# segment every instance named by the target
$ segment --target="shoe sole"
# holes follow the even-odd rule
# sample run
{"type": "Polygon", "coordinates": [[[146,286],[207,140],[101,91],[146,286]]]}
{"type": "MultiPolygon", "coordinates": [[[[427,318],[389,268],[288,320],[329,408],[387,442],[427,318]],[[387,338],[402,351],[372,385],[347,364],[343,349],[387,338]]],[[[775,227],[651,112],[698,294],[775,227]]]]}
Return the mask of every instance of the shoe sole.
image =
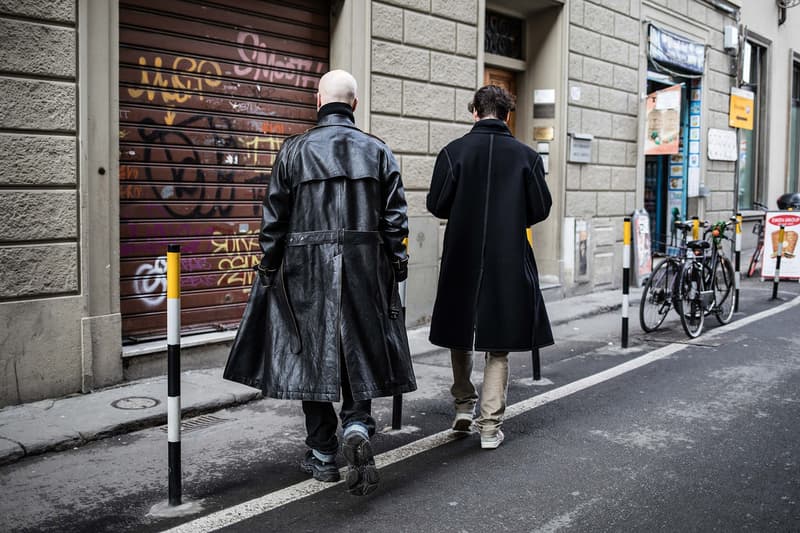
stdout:
{"type": "Polygon", "coordinates": [[[300,464],[300,470],[305,473],[312,475],[313,479],[323,482],[338,482],[341,478],[338,470],[334,473],[327,473],[321,472],[313,467],[305,464],[300,464]]]}
{"type": "Polygon", "coordinates": [[[481,449],[496,449],[501,445],[504,440],[504,436],[501,432],[499,438],[488,440],[481,439],[481,449]]]}
{"type": "Polygon", "coordinates": [[[374,457],[370,442],[366,439],[361,441],[355,447],[346,443],[342,448],[343,454],[349,465],[346,475],[346,483],[348,492],[354,495],[361,496],[369,494],[375,490],[379,482],[379,476],[377,468],[374,463],[374,457]]]}
{"type": "Polygon", "coordinates": [[[455,421],[452,427],[452,431],[463,432],[471,432],[472,420],[470,419],[463,418],[455,421]]]}

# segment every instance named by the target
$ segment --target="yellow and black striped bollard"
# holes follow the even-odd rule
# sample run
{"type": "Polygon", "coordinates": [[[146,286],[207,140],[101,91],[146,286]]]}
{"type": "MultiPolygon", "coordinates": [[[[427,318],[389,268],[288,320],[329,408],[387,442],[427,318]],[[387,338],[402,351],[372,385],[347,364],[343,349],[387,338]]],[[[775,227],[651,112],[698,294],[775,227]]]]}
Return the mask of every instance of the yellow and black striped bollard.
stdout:
{"type": "Polygon", "coordinates": [[[168,248],[167,259],[167,314],[168,388],[167,411],[168,435],[168,482],[169,506],[176,506],[181,505],[182,496],[181,477],[181,455],[180,451],[181,423],[180,378],[180,339],[181,317],[180,286],[180,245],[170,244],[168,248]]]}

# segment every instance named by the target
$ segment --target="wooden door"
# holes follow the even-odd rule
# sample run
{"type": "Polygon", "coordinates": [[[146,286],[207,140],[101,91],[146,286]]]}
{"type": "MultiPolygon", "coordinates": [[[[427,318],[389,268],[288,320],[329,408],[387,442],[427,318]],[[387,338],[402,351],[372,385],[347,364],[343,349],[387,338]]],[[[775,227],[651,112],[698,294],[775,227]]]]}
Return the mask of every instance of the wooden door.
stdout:
{"type": "MultiPolygon", "coordinates": [[[[503,88],[516,97],[516,72],[486,66],[484,76],[484,85],[495,85],[503,88]]],[[[510,112],[508,119],[508,125],[511,133],[515,135],[515,112],[510,112]]]]}

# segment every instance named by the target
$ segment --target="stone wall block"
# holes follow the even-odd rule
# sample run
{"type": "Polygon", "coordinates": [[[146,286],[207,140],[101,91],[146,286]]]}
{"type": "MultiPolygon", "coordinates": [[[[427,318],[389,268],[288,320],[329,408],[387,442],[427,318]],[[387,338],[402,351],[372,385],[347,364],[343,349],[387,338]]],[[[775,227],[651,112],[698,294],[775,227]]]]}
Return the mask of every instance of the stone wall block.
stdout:
{"type": "Polygon", "coordinates": [[[0,297],[9,298],[38,295],[66,293],[78,291],[78,262],[77,245],[73,243],[56,243],[39,246],[20,246],[0,247],[0,271],[4,273],[0,278],[0,297]]]}
{"type": "Polygon", "coordinates": [[[473,117],[467,107],[469,102],[471,102],[474,96],[474,90],[457,89],[456,87],[455,92],[454,111],[455,121],[472,124],[473,122],[473,117]]]}
{"type": "MultiPolygon", "coordinates": [[[[416,10],[426,12],[430,12],[430,6],[431,0],[381,0],[382,2],[416,10]]],[[[373,6],[377,4],[377,2],[373,2],[373,6]]]]}
{"type": "Polygon", "coordinates": [[[598,147],[598,161],[602,164],[625,166],[627,164],[626,147],[626,143],[621,141],[616,141],[600,139],[597,143],[598,147]]]}
{"type": "Polygon", "coordinates": [[[729,92],[722,93],[712,90],[707,91],[708,99],[708,109],[722,113],[728,113],[730,104],[730,96],[729,92]]]}
{"type": "Polygon", "coordinates": [[[629,45],[623,41],[613,38],[605,36],[601,37],[600,58],[606,61],[628,66],[629,62],[629,45]]]}
{"type": "Polygon", "coordinates": [[[427,192],[423,191],[406,191],[405,194],[408,207],[408,217],[419,216],[423,216],[431,214],[427,210],[426,204],[427,192]]]}
{"type": "Polygon", "coordinates": [[[581,169],[581,190],[608,190],[611,182],[611,168],[609,167],[596,165],[583,165],[581,169]]]}
{"type": "Polygon", "coordinates": [[[584,26],[589,29],[600,34],[609,34],[613,31],[614,25],[614,13],[610,10],[604,7],[588,2],[584,4],[584,26]]]}
{"type": "Polygon", "coordinates": [[[473,89],[476,88],[477,78],[477,63],[475,59],[459,57],[435,52],[431,52],[431,81],[441,84],[473,89]]]}
{"type": "Polygon", "coordinates": [[[628,94],[628,114],[633,115],[638,115],[640,107],[640,101],[638,95],[634,94],[628,94]]]}
{"type": "Polygon", "coordinates": [[[567,169],[566,188],[569,190],[577,190],[581,188],[581,169],[584,165],[579,164],[575,163],[567,163],[567,169]]]}
{"type": "Polygon", "coordinates": [[[457,37],[456,52],[461,55],[472,57],[477,57],[477,44],[478,40],[476,27],[459,23],[457,26],[457,37]]]}
{"type": "Polygon", "coordinates": [[[636,184],[636,177],[635,168],[631,167],[612,167],[610,172],[611,174],[611,181],[610,188],[613,190],[623,190],[630,191],[635,190],[636,184]]]}
{"type": "Polygon", "coordinates": [[[565,216],[586,217],[590,217],[595,215],[597,194],[596,192],[578,191],[566,191],[566,201],[565,216]]]}
{"type": "Polygon", "coordinates": [[[671,11],[685,15],[688,14],[688,0],[668,0],[667,6],[671,11]]]}
{"type": "Polygon", "coordinates": [[[573,52],[569,52],[568,77],[574,79],[583,79],[583,57],[578,54],[573,52]]]}
{"type": "Polygon", "coordinates": [[[614,88],[627,91],[627,92],[636,93],[638,81],[638,72],[634,69],[629,68],[617,65],[614,65],[613,70],[613,84],[614,88]]]}
{"type": "Polygon", "coordinates": [[[29,18],[65,23],[74,23],[77,10],[75,0],[0,0],[0,14],[6,14],[19,16],[29,18]]]}
{"type": "Polygon", "coordinates": [[[398,79],[381,76],[373,75],[371,83],[371,97],[370,101],[371,111],[380,113],[401,114],[402,110],[402,81],[398,79]]]}
{"type": "Polygon", "coordinates": [[[574,26],[570,28],[569,50],[585,55],[595,56],[600,47],[600,42],[601,38],[598,33],[574,26]]]}
{"type": "Polygon", "coordinates": [[[586,82],[601,85],[609,84],[613,80],[614,70],[614,65],[593,58],[587,57],[584,58],[583,75],[583,80],[586,82]]]}
{"type": "Polygon", "coordinates": [[[372,37],[396,41],[402,41],[404,28],[403,25],[403,9],[396,7],[374,2],[372,9],[372,37]]]}
{"type": "Polygon", "coordinates": [[[728,75],[710,70],[704,78],[709,89],[722,93],[729,92],[731,87],[735,84],[735,80],[728,75]]]}
{"type": "Polygon", "coordinates": [[[605,192],[597,192],[597,216],[622,216],[626,213],[625,196],[625,192],[607,191],[605,192]]]}
{"type": "Polygon", "coordinates": [[[569,2],[569,7],[570,11],[569,13],[570,19],[569,19],[572,24],[581,25],[581,27],[584,23],[584,0],[573,0],[569,2]]]}
{"type": "Polygon", "coordinates": [[[430,52],[422,49],[381,41],[372,41],[372,68],[373,72],[421,80],[428,80],[430,71],[430,52]]]}
{"type": "Polygon", "coordinates": [[[451,141],[464,135],[470,131],[471,126],[464,124],[440,123],[430,122],[430,147],[429,149],[431,154],[436,154],[451,141]]]}
{"type": "Polygon", "coordinates": [[[567,125],[568,131],[575,132],[579,132],[581,125],[581,108],[574,105],[569,105],[568,108],[567,125]]]}
{"type": "Polygon", "coordinates": [[[612,136],[612,115],[606,112],[588,109],[582,109],[581,132],[591,134],[596,137],[605,137],[607,138],[612,136]]]}
{"type": "Polygon", "coordinates": [[[0,241],[15,242],[77,238],[77,193],[73,191],[61,191],[43,190],[41,191],[6,191],[0,198],[0,241]]]}
{"type": "Polygon", "coordinates": [[[431,118],[443,120],[454,120],[454,108],[455,92],[453,88],[408,81],[403,81],[403,114],[410,117],[431,118]]]}
{"type": "Polygon", "coordinates": [[[456,52],[456,22],[407,10],[404,15],[404,43],[422,47],[449,52],[456,52]]]}
{"type": "Polygon", "coordinates": [[[393,152],[414,153],[427,153],[428,147],[428,121],[376,115],[371,116],[371,133],[384,140],[393,152]]]}
{"type": "Polygon", "coordinates": [[[612,137],[616,139],[636,141],[638,129],[638,121],[633,117],[614,115],[613,118],[613,124],[612,128],[613,130],[612,137]]]}
{"type": "Polygon", "coordinates": [[[638,45],[640,36],[641,25],[638,19],[635,19],[624,15],[616,14],[614,17],[614,31],[613,35],[618,38],[626,41],[635,45],[638,45]]]}
{"type": "Polygon", "coordinates": [[[688,2],[688,15],[691,20],[698,22],[705,25],[706,19],[706,14],[708,7],[701,3],[694,1],[688,2]]]}
{"type": "Polygon", "coordinates": [[[408,190],[417,189],[427,190],[429,188],[436,158],[432,156],[421,156],[403,155],[401,158],[401,170],[404,187],[408,190]]]}
{"type": "MultiPolygon", "coordinates": [[[[569,86],[579,86],[581,89],[581,98],[577,101],[572,101],[577,105],[593,108],[600,108],[600,88],[596,86],[578,82],[574,83],[570,82],[569,86]]],[[[604,105],[602,109],[606,109],[604,105]]]]}
{"type": "Polygon", "coordinates": [[[76,31],[72,29],[4,19],[0,19],[0,35],[6,35],[3,45],[0,49],[0,63],[6,71],[18,73],[67,78],[75,78],[76,31]]]}
{"type": "Polygon", "coordinates": [[[599,87],[599,99],[603,104],[603,108],[612,113],[628,113],[628,93],[621,91],[604,87],[599,87]]]}
{"type": "Polygon", "coordinates": [[[478,20],[478,0],[431,0],[431,13],[455,20],[475,25],[478,20]]]}
{"type": "Polygon", "coordinates": [[[76,88],[74,84],[44,81],[0,78],[0,124],[0,128],[17,129],[24,129],[75,131],[76,127],[76,88]]]}
{"type": "Polygon", "coordinates": [[[74,137],[0,134],[0,185],[74,185],[77,180],[77,173],[75,153],[77,142],[74,137]]]}

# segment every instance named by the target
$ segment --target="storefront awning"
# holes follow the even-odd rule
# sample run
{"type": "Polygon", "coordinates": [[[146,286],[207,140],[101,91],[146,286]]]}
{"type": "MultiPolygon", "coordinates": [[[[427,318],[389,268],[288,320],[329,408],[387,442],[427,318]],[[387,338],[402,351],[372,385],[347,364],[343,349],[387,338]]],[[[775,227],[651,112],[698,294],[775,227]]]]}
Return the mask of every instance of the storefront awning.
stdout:
{"type": "Polygon", "coordinates": [[[671,74],[690,78],[701,77],[704,71],[705,47],[703,43],[694,42],[678,35],[650,24],[648,28],[648,56],[652,63],[657,69],[662,70],[671,74]]]}

